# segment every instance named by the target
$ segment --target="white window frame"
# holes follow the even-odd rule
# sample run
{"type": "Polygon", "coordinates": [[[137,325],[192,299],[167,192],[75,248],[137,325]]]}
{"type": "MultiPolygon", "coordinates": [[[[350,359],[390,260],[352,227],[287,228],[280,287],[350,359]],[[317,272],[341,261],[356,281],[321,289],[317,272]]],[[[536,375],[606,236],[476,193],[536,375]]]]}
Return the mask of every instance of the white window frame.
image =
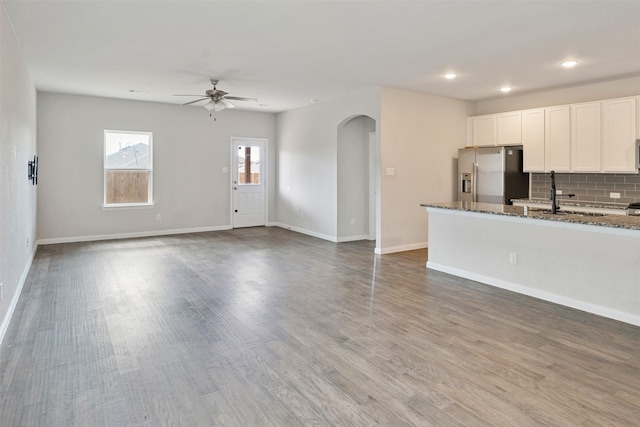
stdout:
{"type": "Polygon", "coordinates": [[[139,131],[113,130],[105,129],[103,136],[103,188],[102,207],[108,209],[130,208],[145,207],[150,207],[154,205],[153,192],[153,132],[139,131]],[[115,134],[113,133],[128,134],[138,134],[147,135],[149,139],[149,164],[148,168],[130,169],[131,170],[141,170],[148,171],[148,201],[139,203],[106,203],[107,191],[107,171],[113,168],[108,169],[106,164],[107,158],[107,152],[106,144],[107,134],[115,134]]]}

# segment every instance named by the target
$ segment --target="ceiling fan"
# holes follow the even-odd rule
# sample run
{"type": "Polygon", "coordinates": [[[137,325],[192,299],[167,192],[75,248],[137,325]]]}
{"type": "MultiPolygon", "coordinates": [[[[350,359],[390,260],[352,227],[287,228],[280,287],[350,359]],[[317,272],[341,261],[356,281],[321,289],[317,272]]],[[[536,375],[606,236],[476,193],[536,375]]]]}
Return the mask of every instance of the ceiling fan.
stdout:
{"type": "Polygon", "coordinates": [[[257,102],[257,99],[244,97],[230,96],[227,92],[217,89],[217,85],[220,80],[210,79],[212,86],[213,84],[213,89],[209,89],[202,95],[185,95],[181,94],[173,96],[196,96],[201,98],[182,104],[187,105],[194,104],[206,100],[210,101],[203,105],[208,110],[217,112],[229,108],[234,108],[235,106],[228,100],[243,101],[250,101],[257,102]]]}

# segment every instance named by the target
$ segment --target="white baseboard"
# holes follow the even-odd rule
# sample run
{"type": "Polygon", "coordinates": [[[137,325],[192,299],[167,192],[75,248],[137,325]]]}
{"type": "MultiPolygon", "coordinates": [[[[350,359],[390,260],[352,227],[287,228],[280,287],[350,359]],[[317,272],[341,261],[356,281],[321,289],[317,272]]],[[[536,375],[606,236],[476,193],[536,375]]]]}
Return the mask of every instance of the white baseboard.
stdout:
{"type": "Polygon", "coordinates": [[[343,242],[347,242],[365,240],[369,240],[369,236],[368,234],[366,235],[362,235],[348,236],[340,237],[336,240],[341,243],[343,242]]]}
{"type": "Polygon", "coordinates": [[[386,254],[414,250],[427,248],[428,246],[427,242],[422,242],[418,243],[411,244],[391,247],[381,248],[376,248],[375,251],[376,254],[386,254]]]}
{"type": "Polygon", "coordinates": [[[19,280],[18,286],[12,297],[9,307],[0,325],[0,344],[2,343],[5,335],[18,302],[24,285],[36,253],[38,246],[39,245],[35,244],[33,250],[29,259],[27,263],[24,268],[19,280]]]}
{"type": "Polygon", "coordinates": [[[335,236],[331,236],[319,233],[309,230],[297,227],[282,223],[275,222],[273,223],[269,223],[273,226],[277,226],[281,228],[286,229],[307,235],[336,243],[339,242],[335,236]]]}
{"type": "Polygon", "coordinates": [[[180,234],[194,233],[214,231],[229,230],[233,227],[229,225],[222,225],[224,226],[201,227],[180,229],[158,230],[142,232],[125,233],[121,233],[101,235],[79,236],[67,237],[59,238],[41,239],[36,242],[40,245],[64,243],[71,243],[92,241],[122,239],[144,237],[149,237],[180,234]]]}
{"type": "Polygon", "coordinates": [[[529,296],[546,301],[616,320],[638,326],[640,326],[640,316],[616,310],[606,307],[551,293],[506,281],[492,277],[478,274],[457,268],[427,261],[426,267],[435,270],[500,288],[529,296]]]}

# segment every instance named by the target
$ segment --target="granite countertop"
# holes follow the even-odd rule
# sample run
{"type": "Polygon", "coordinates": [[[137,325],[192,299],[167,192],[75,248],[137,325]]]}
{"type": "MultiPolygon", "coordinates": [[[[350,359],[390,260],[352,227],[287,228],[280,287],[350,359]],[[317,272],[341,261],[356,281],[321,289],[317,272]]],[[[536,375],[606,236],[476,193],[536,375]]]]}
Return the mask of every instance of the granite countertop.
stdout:
{"type": "MultiPolygon", "coordinates": [[[[563,197],[558,199],[558,203],[562,206],[571,206],[582,207],[595,208],[608,209],[625,210],[628,208],[628,204],[624,204],[587,202],[579,202],[563,197]]],[[[515,202],[531,204],[543,204],[550,205],[551,201],[547,198],[530,198],[528,199],[513,199],[510,201],[515,202]]]]}
{"type": "Polygon", "coordinates": [[[473,202],[466,202],[454,201],[456,202],[438,203],[424,203],[419,206],[426,207],[490,214],[512,216],[542,220],[564,222],[634,230],[640,230],[640,217],[636,216],[618,215],[607,215],[595,216],[577,213],[571,213],[555,214],[545,213],[541,210],[528,209],[516,206],[473,202]]]}

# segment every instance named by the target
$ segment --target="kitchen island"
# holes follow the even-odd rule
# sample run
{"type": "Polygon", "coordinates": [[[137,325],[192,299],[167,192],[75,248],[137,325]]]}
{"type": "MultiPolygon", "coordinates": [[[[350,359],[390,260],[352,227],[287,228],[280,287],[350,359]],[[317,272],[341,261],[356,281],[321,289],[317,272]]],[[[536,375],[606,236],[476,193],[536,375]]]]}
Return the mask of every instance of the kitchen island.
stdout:
{"type": "Polygon", "coordinates": [[[422,204],[428,211],[428,255],[427,268],[440,271],[640,326],[640,217],[617,215],[562,214],[554,215],[523,207],[469,202],[422,204]]]}

